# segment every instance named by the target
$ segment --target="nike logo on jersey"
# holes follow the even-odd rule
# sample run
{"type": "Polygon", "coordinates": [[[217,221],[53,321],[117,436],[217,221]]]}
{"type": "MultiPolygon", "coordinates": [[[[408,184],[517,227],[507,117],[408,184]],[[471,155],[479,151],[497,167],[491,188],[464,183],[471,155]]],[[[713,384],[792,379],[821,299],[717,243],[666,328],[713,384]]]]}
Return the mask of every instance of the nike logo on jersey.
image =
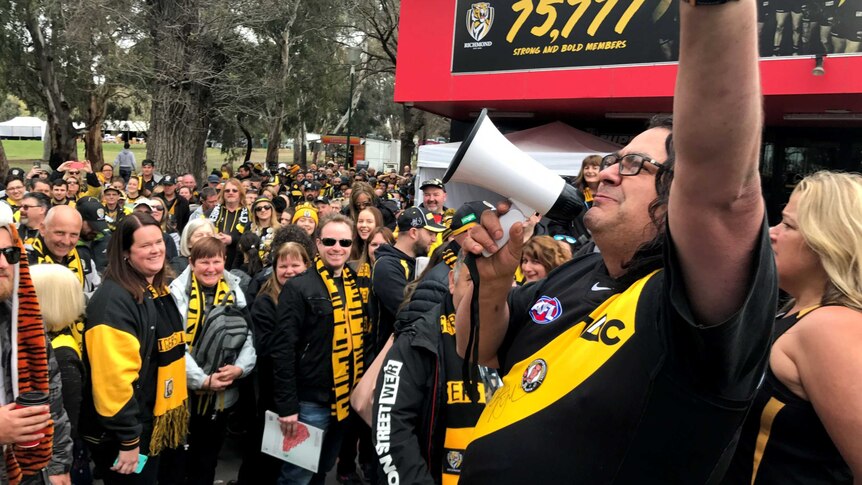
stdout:
{"type": "Polygon", "coordinates": [[[598,282],[594,284],[591,289],[593,291],[601,291],[612,290],[612,288],[608,287],[600,286],[598,282]]]}

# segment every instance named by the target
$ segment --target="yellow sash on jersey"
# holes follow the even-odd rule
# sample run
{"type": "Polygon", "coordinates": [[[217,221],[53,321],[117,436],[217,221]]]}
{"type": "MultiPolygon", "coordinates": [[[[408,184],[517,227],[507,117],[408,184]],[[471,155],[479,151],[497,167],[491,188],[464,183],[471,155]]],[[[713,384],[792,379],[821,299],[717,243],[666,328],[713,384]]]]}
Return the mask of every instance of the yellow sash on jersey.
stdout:
{"type": "Polygon", "coordinates": [[[583,321],[570,328],[530,356],[514,365],[503,379],[503,387],[497,391],[483,412],[475,428],[474,440],[493,433],[539,412],[570,393],[602,367],[607,362],[626,344],[635,333],[635,315],[638,301],[645,285],[658,269],[636,282],[622,293],[615,294],[603,302],[583,321]],[[522,389],[522,381],[526,370],[537,358],[546,361],[546,374],[542,383],[531,392],[522,389]]]}

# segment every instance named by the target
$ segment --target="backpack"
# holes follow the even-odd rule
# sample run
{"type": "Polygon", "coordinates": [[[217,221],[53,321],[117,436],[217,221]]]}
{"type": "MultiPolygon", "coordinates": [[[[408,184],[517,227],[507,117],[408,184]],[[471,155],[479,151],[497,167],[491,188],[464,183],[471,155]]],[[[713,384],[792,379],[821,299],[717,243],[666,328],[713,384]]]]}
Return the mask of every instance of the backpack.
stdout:
{"type": "Polygon", "coordinates": [[[234,364],[250,332],[245,312],[236,306],[223,303],[214,306],[207,314],[201,329],[202,333],[192,351],[192,356],[196,362],[207,375],[217,372],[220,367],[234,364]]]}

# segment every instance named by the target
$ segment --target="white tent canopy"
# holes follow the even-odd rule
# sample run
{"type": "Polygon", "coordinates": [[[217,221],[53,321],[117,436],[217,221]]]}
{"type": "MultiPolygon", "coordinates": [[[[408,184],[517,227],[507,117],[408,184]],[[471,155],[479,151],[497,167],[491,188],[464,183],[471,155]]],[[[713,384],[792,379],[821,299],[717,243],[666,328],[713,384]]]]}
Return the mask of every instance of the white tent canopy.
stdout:
{"type": "MultiPolygon", "coordinates": [[[[592,154],[607,154],[620,149],[618,145],[560,122],[555,122],[544,125],[504,135],[512,143],[540,163],[561,176],[575,176],[579,173],[582,160],[592,154]]],[[[424,145],[419,148],[416,184],[417,194],[417,203],[422,199],[418,189],[425,180],[442,178],[462,142],[444,144],[432,145],[424,145]]],[[[495,202],[501,199],[500,195],[472,185],[457,183],[447,183],[446,187],[448,196],[446,206],[456,208],[465,202],[476,200],[486,200],[495,202]]],[[[525,172],[525,178],[531,175],[525,172]]]]}
{"type": "Polygon", "coordinates": [[[33,138],[42,139],[46,131],[46,122],[35,117],[15,117],[13,119],[0,123],[0,137],[5,138],[33,138]]]}

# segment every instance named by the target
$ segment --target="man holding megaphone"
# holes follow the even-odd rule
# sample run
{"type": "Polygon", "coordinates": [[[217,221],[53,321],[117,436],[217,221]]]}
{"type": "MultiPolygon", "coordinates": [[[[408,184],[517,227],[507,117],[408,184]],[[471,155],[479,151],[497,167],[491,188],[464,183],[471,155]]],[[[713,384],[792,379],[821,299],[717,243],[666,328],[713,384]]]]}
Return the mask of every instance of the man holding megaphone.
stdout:
{"type": "MultiPolygon", "coordinates": [[[[473,279],[475,298],[456,298],[458,352],[501,370],[504,385],[487,405],[465,454],[461,483],[618,483],[622,484],[713,483],[721,479],[766,364],[777,289],[758,172],[762,113],[757,57],[756,9],[753,0],[680,3],[680,60],[674,104],[675,124],[668,118],[657,119],[625,148],[602,159],[599,188],[584,220],[601,252],[580,257],[552,271],[545,280],[511,290],[512,277],[522,255],[523,225],[514,222],[503,245],[504,230],[497,213],[487,210],[462,246],[477,256],[473,279]],[[471,310],[478,309],[479,323],[471,322],[471,310]]],[[[516,199],[531,194],[510,194],[505,186],[496,191],[516,199]]]]}

